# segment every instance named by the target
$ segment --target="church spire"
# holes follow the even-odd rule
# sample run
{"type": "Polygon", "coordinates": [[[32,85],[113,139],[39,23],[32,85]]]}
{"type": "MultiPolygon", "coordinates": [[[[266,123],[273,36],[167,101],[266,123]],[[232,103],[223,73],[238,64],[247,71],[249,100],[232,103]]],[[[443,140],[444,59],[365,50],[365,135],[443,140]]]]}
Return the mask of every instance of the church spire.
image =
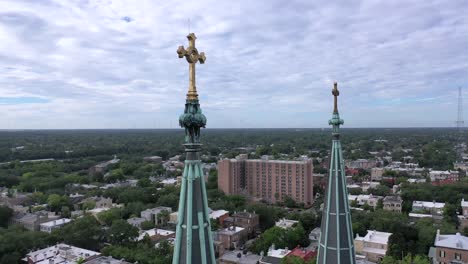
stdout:
{"type": "Polygon", "coordinates": [[[334,99],[334,108],[332,118],[329,122],[332,127],[332,148],[330,158],[329,173],[326,193],[324,203],[324,208],[322,214],[321,233],[319,245],[317,264],[325,264],[329,263],[344,264],[356,264],[350,212],[344,167],[344,163],[340,140],[339,127],[343,124],[343,120],[339,117],[337,101],[339,94],[336,81],[332,92],[334,99]]]}
{"type": "Polygon", "coordinates": [[[195,82],[195,65],[197,62],[204,63],[206,59],[204,52],[199,54],[195,46],[195,33],[190,33],[187,37],[189,41],[189,47],[185,50],[183,46],[179,47],[177,51],[179,58],[185,57],[189,65],[189,89],[187,95],[184,113],[179,117],[179,125],[185,129],[185,147],[186,157],[184,170],[182,179],[179,202],[175,245],[173,259],[173,264],[215,264],[215,258],[212,233],[208,209],[208,204],[207,195],[200,156],[200,129],[206,125],[206,118],[202,113],[199,102],[195,82]]]}

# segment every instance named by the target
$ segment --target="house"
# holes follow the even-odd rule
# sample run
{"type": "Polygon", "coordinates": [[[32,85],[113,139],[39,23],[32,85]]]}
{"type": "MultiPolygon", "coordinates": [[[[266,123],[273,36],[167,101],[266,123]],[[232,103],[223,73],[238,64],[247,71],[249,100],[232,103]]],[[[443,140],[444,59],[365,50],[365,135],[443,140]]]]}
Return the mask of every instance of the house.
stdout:
{"type": "Polygon", "coordinates": [[[92,259],[101,255],[100,253],[76,247],[61,243],[47,248],[28,253],[22,260],[29,264],[47,264],[52,263],[56,264],[61,263],[76,263],[81,260],[87,261],[92,259]]]}
{"type": "Polygon", "coordinates": [[[372,168],[371,171],[371,181],[380,181],[382,180],[383,172],[384,174],[384,169],[382,168],[372,168]]]}
{"type": "Polygon", "coordinates": [[[299,221],[282,218],[283,219],[279,219],[275,224],[275,226],[285,229],[291,228],[298,224],[299,222],[299,221]]]}
{"type": "Polygon", "coordinates": [[[146,221],[148,221],[144,218],[142,218],[135,217],[127,219],[127,223],[128,223],[133,226],[139,228],[141,228],[141,224],[146,221]]]}
{"type": "Polygon", "coordinates": [[[232,226],[238,226],[247,229],[249,236],[253,236],[257,231],[259,228],[259,215],[254,212],[252,213],[248,212],[245,210],[242,212],[236,212],[230,217],[225,218],[223,222],[223,226],[227,227],[232,226]]]}
{"type": "Polygon", "coordinates": [[[348,197],[350,204],[354,201],[356,201],[358,205],[362,206],[366,204],[371,207],[376,208],[378,201],[378,200],[384,198],[381,196],[375,196],[371,194],[367,195],[362,195],[364,194],[358,195],[353,195],[349,194],[348,197]]]}
{"type": "Polygon", "coordinates": [[[216,219],[221,226],[223,225],[225,219],[229,217],[229,211],[223,210],[214,210],[216,211],[211,211],[209,214],[210,219],[216,219]]]}
{"type": "Polygon", "coordinates": [[[458,215],[460,226],[459,224],[459,229],[462,233],[465,229],[466,228],[468,228],[468,201],[465,201],[463,198],[461,202],[462,213],[459,217],[458,215]]]}
{"type": "Polygon", "coordinates": [[[438,171],[434,170],[429,172],[429,176],[432,184],[434,185],[438,185],[454,183],[459,181],[459,172],[457,171],[438,171]]]}
{"type": "MultiPolygon", "coordinates": [[[[99,197],[95,196],[93,197],[89,197],[80,201],[78,204],[79,205],[82,207],[84,204],[89,203],[93,204],[95,205],[93,209],[100,208],[109,208],[113,206],[111,198],[99,197]]],[[[74,209],[78,209],[77,205],[76,208],[74,209]]]]}
{"type": "Polygon", "coordinates": [[[431,250],[434,252],[429,257],[433,259],[434,263],[440,264],[445,263],[459,263],[461,264],[468,263],[468,237],[464,236],[459,233],[452,235],[441,235],[438,229],[437,232],[434,244],[435,250],[431,250]]]}
{"type": "Polygon", "coordinates": [[[368,192],[370,188],[371,189],[374,189],[381,184],[378,182],[362,182],[361,187],[362,191],[364,192],[368,192]]]}
{"type": "Polygon", "coordinates": [[[388,247],[388,242],[389,238],[393,233],[381,232],[373,230],[368,230],[366,236],[361,237],[357,234],[354,242],[356,254],[359,254],[364,256],[366,260],[374,262],[379,262],[385,257],[388,247]]]}
{"type": "Polygon", "coordinates": [[[68,223],[71,222],[71,219],[65,218],[61,218],[63,219],[59,219],[47,222],[40,224],[40,231],[50,233],[54,230],[59,228],[68,223]]]}
{"type": "Polygon", "coordinates": [[[155,228],[148,230],[141,233],[137,239],[138,241],[143,240],[145,236],[148,236],[152,242],[157,242],[164,240],[167,240],[171,238],[175,238],[175,232],[173,231],[155,228]]]}
{"type": "Polygon", "coordinates": [[[160,216],[160,214],[164,212],[165,210],[168,214],[169,215],[172,211],[173,210],[169,207],[164,207],[160,206],[162,207],[158,207],[145,210],[140,213],[142,218],[144,218],[148,221],[153,221],[155,225],[166,224],[169,220],[169,216],[167,219],[160,216]]]}
{"type": "Polygon", "coordinates": [[[9,220],[10,224],[15,224],[20,225],[27,229],[31,231],[39,231],[40,229],[40,224],[51,221],[51,220],[55,220],[60,218],[60,216],[56,216],[54,213],[46,211],[37,211],[39,212],[31,213],[19,213],[14,216],[9,220]]]}
{"type": "Polygon", "coordinates": [[[234,226],[230,226],[230,227],[216,231],[214,233],[215,240],[221,242],[225,249],[235,249],[243,245],[247,239],[248,237],[248,229],[242,227],[234,226]]]}
{"type": "Polygon", "coordinates": [[[422,201],[413,201],[412,207],[412,211],[416,213],[424,213],[429,214],[442,215],[443,213],[443,209],[445,205],[445,203],[441,203],[433,201],[434,202],[422,201]]]}
{"type": "Polygon", "coordinates": [[[383,200],[383,209],[389,211],[397,212],[401,213],[402,209],[402,202],[403,202],[400,196],[385,196],[383,200]]]}

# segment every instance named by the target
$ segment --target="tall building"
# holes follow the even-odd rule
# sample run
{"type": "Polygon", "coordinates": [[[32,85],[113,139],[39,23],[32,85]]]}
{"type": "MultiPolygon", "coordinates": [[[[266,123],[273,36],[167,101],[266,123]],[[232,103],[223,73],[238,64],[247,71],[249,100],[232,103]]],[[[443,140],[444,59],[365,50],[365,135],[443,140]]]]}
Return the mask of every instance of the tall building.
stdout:
{"type": "Polygon", "coordinates": [[[322,216],[321,231],[318,254],[317,264],[337,263],[338,264],[354,264],[356,263],[350,212],[348,201],[348,195],[346,185],[346,178],[344,170],[345,167],[342,153],[339,128],[343,121],[339,116],[337,104],[337,98],[339,94],[337,87],[337,83],[335,83],[332,93],[334,96],[334,109],[332,118],[328,123],[333,126],[332,133],[332,148],[330,157],[329,176],[324,203],[324,207],[322,216]]]}
{"type": "Polygon", "coordinates": [[[182,179],[178,211],[178,215],[176,229],[176,237],[173,258],[173,264],[189,264],[193,263],[208,264],[215,264],[215,255],[208,208],[208,204],[205,184],[200,157],[200,129],[206,125],[206,118],[202,113],[199,102],[195,82],[195,65],[197,61],[203,64],[206,58],[204,52],[198,53],[195,44],[196,37],[194,33],[190,33],[187,37],[189,41],[189,46],[186,50],[183,46],[179,47],[177,51],[179,58],[185,57],[189,65],[189,90],[187,95],[184,113],[180,116],[179,121],[180,126],[185,128],[185,147],[186,157],[182,179]]]}
{"type": "Polygon", "coordinates": [[[227,194],[245,194],[265,200],[271,203],[280,202],[289,197],[299,203],[303,203],[306,205],[311,205],[314,199],[313,190],[313,168],[312,161],[308,159],[304,160],[296,161],[270,160],[266,159],[247,159],[247,155],[242,154],[234,159],[226,159],[218,161],[218,188],[227,194]]]}

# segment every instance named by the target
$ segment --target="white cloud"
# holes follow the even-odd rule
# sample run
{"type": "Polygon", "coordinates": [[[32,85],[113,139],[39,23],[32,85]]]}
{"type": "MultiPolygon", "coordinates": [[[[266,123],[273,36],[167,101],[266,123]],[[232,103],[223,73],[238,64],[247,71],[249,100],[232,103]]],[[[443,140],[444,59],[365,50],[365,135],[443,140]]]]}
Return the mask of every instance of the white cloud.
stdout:
{"type": "Polygon", "coordinates": [[[46,103],[0,105],[3,114],[0,119],[5,128],[88,128],[163,127],[176,126],[178,114],[182,113],[188,78],[187,63],[177,58],[175,51],[179,45],[187,46],[188,18],[192,19],[189,27],[198,35],[197,47],[208,54],[206,64],[197,66],[197,82],[202,106],[211,127],[326,127],[332,105],[331,89],[333,81],[338,81],[341,92],[340,109],[348,127],[365,126],[451,126],[456,109],[456,88],[467,84],[468,55],[465,51],[468,41],[468,5],[462,1],[368,1],[331,3],[327,1],[159,1],[28,1],[11,0],[0,2],[0,97],[33,97],[49,99],[46,103]]]}

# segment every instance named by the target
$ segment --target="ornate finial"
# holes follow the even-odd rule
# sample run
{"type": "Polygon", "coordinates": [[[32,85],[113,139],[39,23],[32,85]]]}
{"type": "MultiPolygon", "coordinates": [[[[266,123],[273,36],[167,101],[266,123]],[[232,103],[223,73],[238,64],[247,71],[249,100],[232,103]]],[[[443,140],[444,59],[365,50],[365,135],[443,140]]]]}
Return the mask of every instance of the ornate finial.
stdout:
{"type": "Polygon", "coordinates": [[[206,57],[204,52],[199,53],[195,46],[195,40],[197,39],[194,33],[190,33],[187,37],[189,41],[189,46],[186,50],[183,45],[178,47],[177,52],[179,58],[185,57],[189,65],[189,90],[187,94],[187,100],[198,100],[198,96],[196,88],[195,73],[195,64],[199,61],[201,65],[206,61],[206,57]]]}
{"type": "Polygon", "coordinates": [[[331,120],[329,120],[329,124],[333,126],[333,133],[332,133],[335,139],[339,139],[339,126],[343,124],[343,121],[339,116],[337,104],[337,98],[339,95],[339,91],[337,87],[337,82],[334,82],[334,87],[332,91],[332,93],[334,97],[334,108],[333,115],[331,120]]]}
{"type": "Polygon", "coordinates": [[[339,97],[339,91],[337,87],[337,82],[334,82],[334,90],[333,88],[332,93],[334,96],[334,111],[332,112],[337,113],[338,113],[337,100],[338,95],[339,97]]]}
{"type": "Polygon", "coordinates": [[[186,50],[182,45],[177,50],[179,58],[185,57],[189,65],[189,90],[188,90],[184,113],[179,118],[179,123],[181,127],[185,128],[186,136],[185,140],[187,144],[194,144],[200,142],[200,128],[205,127],[207,121],[201,110],[195,83],[195,65],[197,62],[204,63],[206,59],[204,52],[198,53],[195,44],[196,37],[194,33],[190,33],[187,37],[189,41],[189,46],[186,50]]]}

